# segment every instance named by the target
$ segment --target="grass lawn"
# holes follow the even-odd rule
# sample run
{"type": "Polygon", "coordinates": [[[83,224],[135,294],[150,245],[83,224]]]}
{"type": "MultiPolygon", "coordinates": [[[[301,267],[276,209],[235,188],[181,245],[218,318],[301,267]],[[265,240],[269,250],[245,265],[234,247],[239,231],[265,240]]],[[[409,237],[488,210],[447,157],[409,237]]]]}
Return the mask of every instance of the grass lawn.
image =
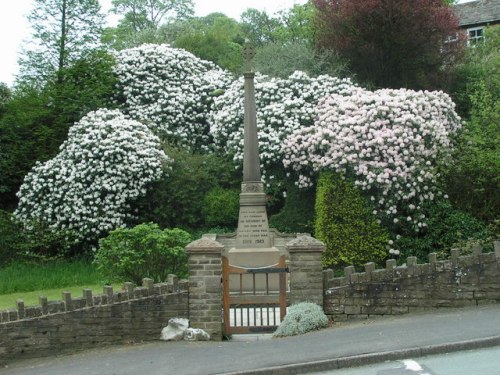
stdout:
{"type": "MultiPolygon", "coordinates": [[[[96,284],[90,285],[86,285],[82,285],[51,289],[44,289],[26,292],[17,292],[9,294],[4,294],[0,295],[0,310],[2,310],[16,307],[16,302],[18,299],[22,299],[26,306],[39,305],[39,296],[45,296],[49,301],[54,300],[62,300],[62,292],[71,292],[73,298],[76,297],[82,297],[82,289],[91,289],[94,296],[95,295],[103,293],[103,284],[96,284]]],[[[122,284],[112,284],[114,290],[118,290],[122,288],[122,284]]]]}
{"type": "MultiPolygon", "coordinates": [[[[102,294],[103,286],[106,282],[99,273],[96,268],[91,262],[84,260],[58,260],[49,262],[35,263],[15,262],[6,267],[0,268],[0,309],[11,308],[16,306],[17,299],[23,299],[26,306],[37,305],[39,296],[44,296],[51,300],[62,300],[62,291],[67,291],[71,292],[73,297],[82,297],[82,289],[91,289],[95,295],[102,294]]],[[[113,284],[113,288],[117,289],[121,288],[121,283],[113,284]]]]}

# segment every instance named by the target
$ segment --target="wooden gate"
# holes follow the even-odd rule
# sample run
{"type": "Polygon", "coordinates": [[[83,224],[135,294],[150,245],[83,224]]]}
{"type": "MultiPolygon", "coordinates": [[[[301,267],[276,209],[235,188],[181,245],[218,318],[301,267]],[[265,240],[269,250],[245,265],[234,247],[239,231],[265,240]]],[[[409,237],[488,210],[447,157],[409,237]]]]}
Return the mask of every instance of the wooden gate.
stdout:
{"type": "Polygon", "coordinates": [[[223,314],[225,334],[274,332],[286,314],[287,269],[285,265],[285,256],[281,256],[279,262],[272,266],[257,268],[245,268],[230,265],[227,257],[223,257],[223,314]]]}

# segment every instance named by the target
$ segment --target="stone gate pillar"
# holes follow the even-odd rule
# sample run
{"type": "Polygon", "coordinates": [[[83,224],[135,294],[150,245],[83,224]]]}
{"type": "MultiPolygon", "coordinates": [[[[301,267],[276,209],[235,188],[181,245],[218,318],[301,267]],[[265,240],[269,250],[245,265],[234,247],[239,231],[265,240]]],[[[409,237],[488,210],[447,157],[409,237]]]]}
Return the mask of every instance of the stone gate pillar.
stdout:
{"type": "Polygon", "coordinates": [[[221,256],[224,246],[215,240],[208,237],[203,237],[187,245],[185,249],[189,257],[189,318],[191,327],[203,329],[211,335],[212,340],[218,341],[222,340],[222,289],[221,285],[222,269],[222,260],[221,256]]]}
{"type": "Polygon", "coordinates": [[[290,283],[290,303],[293,304],[301,302],[314,302],[323,308],[323,281],[322,254],[325,249],[325,245],[320,241],[308,235],[301,235],[286,244],[286,249],[289,253],[290,283]]]}

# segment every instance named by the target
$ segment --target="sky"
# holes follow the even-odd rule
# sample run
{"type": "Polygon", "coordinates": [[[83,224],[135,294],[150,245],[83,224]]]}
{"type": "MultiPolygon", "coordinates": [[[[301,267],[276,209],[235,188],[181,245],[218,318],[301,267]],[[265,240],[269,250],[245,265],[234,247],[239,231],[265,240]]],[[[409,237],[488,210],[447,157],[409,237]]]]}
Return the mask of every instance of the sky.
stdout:
{"type": "MultiPolygon", "coordinates": [[[[29,39],[31,32],[26,16],[32,8],[33,0],[0,0],[0,82],[3,82],[11,86],[18,69],[17,63],[18,57],[23,42],[29,39]]],[[[241,13],[251,7],[261,10],[265,10],[268,14],[272,14],[280,10],[291,8],[294,4],[304,4],[307,0],[195,0],[195,16],[204,16],[213,12],[221,12],[238,20],[241,13]]],[[[99,0],[101,4],[103,11],[109,11],[111,4],[111,0],[99,0]]],[[[116,18],[108,17],[111,23],[116,22],[116,18]]],[[[460,0],[462,2],[471,0],[460,0]]]]}
{"type": "MultiPolygon", "coordinates": [[[[33,4],[33,0],[0,0],[0,82],[3,82],[11,86],[18,69],[17,62],[19,53],[23,42],[29,39],[31,32],[26,16],[32,8],[33,4]]],[[[204,16],[213,12],[221,12],[238,20],[241,13],[250,7],[265,11],[270,14],[280,10],[291,8],[295,4],[304,4],[307,0],[195,0],[195,16],[204,16]]],[[[111,0],[99,0],[103,11],[109,10],[111,6],[111,0]]],[[[116,22],[116,17],[109,17],[109,22],[112,24],[116,22]]]]}

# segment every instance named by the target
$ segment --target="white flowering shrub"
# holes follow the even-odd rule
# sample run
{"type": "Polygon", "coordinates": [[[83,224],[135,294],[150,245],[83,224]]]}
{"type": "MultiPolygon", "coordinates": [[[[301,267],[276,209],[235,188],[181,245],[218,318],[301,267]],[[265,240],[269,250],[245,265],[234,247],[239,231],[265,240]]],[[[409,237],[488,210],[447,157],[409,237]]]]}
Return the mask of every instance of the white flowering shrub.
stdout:
{"type": "Polygon", "coordinates": [[[124,113],[132,119],[146,123],[162,140],[166,140],[185,146],[196,148],[203,148],[210,143],[207,116],[213,103],[213,95],[228,86],[232,80],[232,76],[211,62],[201,60],[185,50],[172,48],[168,45],[158,45],[147,44],[134,48],[120,51],[116,57],[115,73],[118,79],[118,99],[122,106],[124,113]]]}
{"type": "MultiPolygon", "coordinates": [[[[261,165],[264,177],[268,182],[274,178],[271,169],[278,164],[282,169],[281,162],[284,156],[281,146],[284,140],[295,131],[314,124],[315,108],[321,98],[328,94],[349,95],[355,86],[347,79],[340,79],[326,75],[315,78],[309,76],[303,72],[297,71],[286,79],[272,78],[257,73],[255,77],[255,89],[258,133],[261,165]]],[[[243,158],[244,86],[243,78],[233,82],[223,95],[215,98],[214,108],[209,117],[211,134],[214,140],[214,145],[219,151],[232,155],[236,164],[241,166],[243,158]]]]}
{"type": "Polygon", "coordinates": [[[449,96],[441,92],[435,92],[385,89],[371,92],[357,87],[349,96],[334,94],[323,99],[317,108],[317,119],[313,125],[295,129],[283,144],[284,165],[300,173],[299,185],[309,187],[312,183],[311,177],[321,170],[332,170],[353,178],[355,185],[370,197],[377,209],[373,212],[386,224],[398,226],[402,219],[416,231],[426,226],[425,216],[422,212],[423,205],[441,194],[438,187],[438,164],[445,161],[452,148],[451,137],[460,127],[460,119],[454,111],[454,105],[449,96]]]}
{"type": "Polygon", "coordinates": [[[162,166],[169,160],[160,147],[160,141],[144,124],[127,118],[117,110],[99,110],[90,113],[70,128],[67,140],[63,143],[57,156],[44,163],[38,163],[26,177],[18,193],[19,203],[15,216],[25,223],[28,229],[33,221],[47,223],[51,229],[62,231],[73,231],[77,233],[77,242],[93,242],[103,234],[115,228],[123,227],[125,222],[132,217],[130,203],[140,196],[145,195],[148,184],[160,178],[163,172],[162,166]]]}

